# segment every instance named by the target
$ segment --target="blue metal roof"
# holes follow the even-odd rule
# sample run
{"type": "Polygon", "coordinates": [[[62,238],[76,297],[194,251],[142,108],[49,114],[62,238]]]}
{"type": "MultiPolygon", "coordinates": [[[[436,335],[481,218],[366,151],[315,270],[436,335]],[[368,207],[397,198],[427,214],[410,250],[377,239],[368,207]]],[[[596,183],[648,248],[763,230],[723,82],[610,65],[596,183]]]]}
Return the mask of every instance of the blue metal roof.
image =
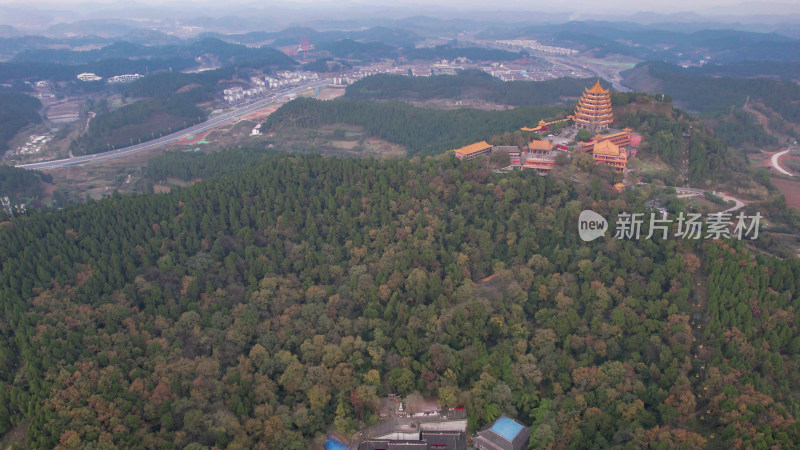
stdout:
{"type": "Polygon", "coordinates": [[[349,447],[345,444],[333,438],[329,437],[328,438],[325,444],[325,449],[328,450],[348,450],[349,447]]]}
{"type": "Polygon", "coordinates": [[[505,439],[510,442],[518,435],[523,428],[523,426],[513,420],[506,417],[501,417],[494,423],[490,429],[505,439]]]}

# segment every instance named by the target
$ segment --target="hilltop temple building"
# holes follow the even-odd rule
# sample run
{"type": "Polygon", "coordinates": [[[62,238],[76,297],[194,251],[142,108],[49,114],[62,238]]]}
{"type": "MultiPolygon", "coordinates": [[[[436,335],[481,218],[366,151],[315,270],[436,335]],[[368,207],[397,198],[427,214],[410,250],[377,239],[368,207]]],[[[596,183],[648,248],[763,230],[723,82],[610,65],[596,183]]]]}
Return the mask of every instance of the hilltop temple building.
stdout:
{"type": "Polygon", "coordinates": [[[455,156],[460,160],[469,160],[480,156],[489,154],[492,152],[493,146],[485,141],[481,141],[476,143],[465,146],[458,149],[454,150],[455,156]]]}
{"type": "Polygon", "coordinates": [[[604,164],[610,166],[618,173],[623,173],[625,170],[628,158],[626,150],[613,143],[611,140],[605,140],[594,145],[593,152],[593,157],[596,164],[604,164]]]}
{"type": "Polygon", "coordinates": [[[586,129],[593,133],[597,133],[608,128],[613,119],[612,109],[610,95],[610,91],[602,88],[599,81],[591,88],[586,88],[577,106],[573,117],[573,121],[576,127],[580,129],[586,129]]]}

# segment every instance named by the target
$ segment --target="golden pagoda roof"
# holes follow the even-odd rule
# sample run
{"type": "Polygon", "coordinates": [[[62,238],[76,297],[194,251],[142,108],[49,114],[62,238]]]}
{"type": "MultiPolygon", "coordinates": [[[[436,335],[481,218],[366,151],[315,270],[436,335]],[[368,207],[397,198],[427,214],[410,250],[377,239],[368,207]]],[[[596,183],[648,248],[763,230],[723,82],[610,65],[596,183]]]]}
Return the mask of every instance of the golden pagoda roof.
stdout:
{"type": "Polygon", "coordinates": [[[552,150],[552,143],[548,141],[544,140],[531,140],[528,146],[530,150],[552,150]]]}
{"type": "Polygon", "coordinates": [[[620,156],[620,147],[608,140],[604,140],[604,141],[596,143],[593,148],[593,152],[596,154],[599,154],[611,156],[620,156]]]}
{"type": "Polygon", "coordinates": [[[608,94],[610,90],[603,89],[598,79],[595,85],[591,88],[587,89],[587,92],[595,94],[608,94]]]}
{"type": "Polygon", "coordinates": [[[488,149],[493,146],[485,141],[479,141],[481,142],[474,143],[455,150],[455,152],[464,156],[468,156],[488,149]]]}
{"type": "Polygon", "coordinates": [[[629,134],[629,132],[625,131],[620,132],[607,134],[597,134],[592,138],[595,140],[599,142],[600,141],[608,140],[629,134]]]}

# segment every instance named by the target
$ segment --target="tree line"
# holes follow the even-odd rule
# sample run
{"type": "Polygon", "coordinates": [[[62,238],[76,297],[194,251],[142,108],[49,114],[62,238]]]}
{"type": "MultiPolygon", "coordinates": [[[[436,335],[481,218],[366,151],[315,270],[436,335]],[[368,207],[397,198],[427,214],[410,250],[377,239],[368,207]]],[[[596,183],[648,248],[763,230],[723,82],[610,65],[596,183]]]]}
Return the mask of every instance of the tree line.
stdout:
{"type": "Polygon", "coordinates": [[[340,99],[327,101],[305,98],[300,98],[285,104],[269,117],[264,124],[266,130],[281,127],[314,128],[326,124],[344,123],[364,127],[368,134],[405,146],[410,156],[418,153],[434,154],[473,143],[504,132],[535,124],[540,120],[562,112],[562,108],[543,106],[531,106],[502,111],[484,111],[473,109],[462,109],[446,111],[421,108],[398,102],[374,102],[362,100],[340,99]]]}

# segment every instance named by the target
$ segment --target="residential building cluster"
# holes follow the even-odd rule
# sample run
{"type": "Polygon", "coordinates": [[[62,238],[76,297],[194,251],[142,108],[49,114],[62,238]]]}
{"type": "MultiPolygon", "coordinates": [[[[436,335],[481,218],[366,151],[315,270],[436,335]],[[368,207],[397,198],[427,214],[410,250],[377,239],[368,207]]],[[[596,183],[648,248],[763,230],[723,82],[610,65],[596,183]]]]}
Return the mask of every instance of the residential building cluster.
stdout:
{"type": "Polygon", "coordinates": [[[231,87],[223,90],[223,100],[231,105],[242,101],[248,98],[255,98],[263,96],[279,89],[294,86],[304,82],[319,79],[319,77],[316,73],[302,72],[283,71],[275,73],[275,76],[251,77],[250,80],[251,86],[247,88],[240,86],[231,87]]]}
{"type": "Polygon", "coordinates": [[[94,73],[85,72],[77,75],[77,79],[84,82],[88,82],[99,81],[103,79],[104,78],[99,76],[94,73]]]}
{"type": "Polygon", "coordinates": [[[400,68],[381,66],[382,67],[359,68],[349,71],[343,72],[338,76],[332,78],[331,87],[343,87],[351,84],[359,80],[368,76],[386,73],[393,74],[407,74],[407,72],[400,68]]]}
{"type": "Polygon", "coordinates": [[[535,54],[542,54],[568,56],[576,55],[580,52],[576,50],[562,47],[551,46],[542,44],[535,40],[517,39],[511,40],[498,40],[494,44],[514,50],[526,50],[530,53],[535,54]]]}
{"type": "MultiPolygon", "coordinates": [[[[135,74],[124,74],[115,76],[108,78],[107,82],[112,84],[119,83],[125,83],[130,82],[143,77],[143,75],[137,73],[135,74]]],[[[93,73],[85,72],[77,75],[77,79],[84,82],[88,82],[99,81],[104,78],[93,73]]],[[[46,87],[46,84],[43,86],[46,87]]]]}
{"type": "Polygon", "coordinates": [[[540,81],[565,77],[576,77],[589,76],[590,72],[572,68],[558,67],[543,59],[486,63],[473,62],[463,56],[450,60],[445,59],[430,63],[416,63],[397,65],[383,62],[355,68],[337,73],[333,76],[331,86],[336,87],[346,86],[367,76],[384,73],[418,77],[425,77],[433,75],[456,75],[459,71],[470,69],[481,70],[504,81],[524,80],[529,81],[540,81]]]}
{"type": "Polygon", "coordinates": [[[143,78],[143,75],[136,73],[134,74],[126,74],[114,76],[109,78],[107,82],[111,84],[120,83],[127,83],[138,79],[143,78]]]}
{"type": "Polygon", "coordinates": [[[42,147],[48,143],[53,137],[53,135],[30,135],[26,143],[22,146],[16,148],[15,153],[21,155],[32,155],[40,153],[42,147]]]}
{"type": "Polygon", "coordinates": [[[305,72],[282,71],[276,73],[275,77],[264,76],[265,85],[272,89],[283,87],[296,85],[306,81],[315,80],[320,77],[315,73],[305,72]]]}
{"type": "Polygon", "coordinates": [[[224,96],[223,97],[225,101],[232,104],[237,103],[245,99],[260,96],[266,94],[269,90],[263,86],[257,86],[247,89],[240,86],[236,86],[223,91],[224,96]]]}

